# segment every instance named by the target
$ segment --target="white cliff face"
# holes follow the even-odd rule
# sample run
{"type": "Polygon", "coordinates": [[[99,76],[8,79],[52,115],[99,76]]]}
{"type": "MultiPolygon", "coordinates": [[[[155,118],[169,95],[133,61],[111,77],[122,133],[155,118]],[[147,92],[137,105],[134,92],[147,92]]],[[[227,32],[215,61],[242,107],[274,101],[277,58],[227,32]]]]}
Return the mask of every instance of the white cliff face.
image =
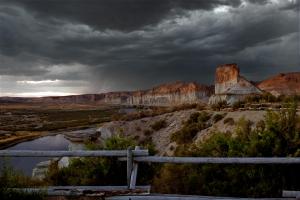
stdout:
{"type": "Polygon", "coordinates": [[[162,85],[152,89],[148,90],[134,92],[120,93],[110,93],[106,94],[103,100],[104,103],[112,104],[135,105],[140,105],[161,106],[166,106],[184,104],[189,104],[203,102],[207,103],[210,95],[212,94],[211,87],[207,86],[200,85],[195,83],[189,83],[177,82],[175,83],[162,85]]]}
{"type": "Polygon", "coordinates": [[[149,105],[166,106],[170,105],[187,104],[202,102],[208,101],[207,100],[209,95],[204,92],[188,92],[190,93],[182,94],[178,93],[160,94],[148,94],[140,96],[133,96],[129,98],[128,103],[128,104],[133,105],[149,105]]]}

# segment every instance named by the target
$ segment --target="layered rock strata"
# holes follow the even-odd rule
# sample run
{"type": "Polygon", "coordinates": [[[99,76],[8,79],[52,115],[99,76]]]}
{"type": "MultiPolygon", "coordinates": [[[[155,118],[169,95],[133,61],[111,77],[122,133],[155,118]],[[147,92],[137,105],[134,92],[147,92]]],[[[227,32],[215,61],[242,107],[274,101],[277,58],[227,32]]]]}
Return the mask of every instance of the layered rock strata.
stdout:
{"type": "Polygon", "coordinates": [[[226,101],[227,103],[232,105],[235,102],[243,100],[247,95],[256,94],[260,94],[263,92],[245,78],[240,75],[240,72],[238,67],[237,64],[224,64],[226,65],[221,65],[217,67],[215,77],[215,95],[211,96],[209,100],[210,105],[211,104],[215,104],[221,101],[226,101]]]}
{"type": "Polygon", "coordinates": [[[25,102],[30,103],[34,102],[37,103],[43,102],[44,103],[69,104],[84,104],[88,103],[99,104],[133,105],[165,106],[174,105],[196,103],[200,102],[207,103],[209,98],[213,93],[213,88],[210,86],[203,85],[193,82],[176,82],[174,83],[164,84],[153,88],[148,90],[144,90],[127,92],[113,92],[98,94],[70,95],[72,96],[61,96],[34,98],[4,97],[0,98],[0,103],[21,103],[25,102]]]}
{"type": "Polygon", "coordinates": [[[257,87],[264,91],[268,92],[276,96],[285,95],[300,95],[300,72],[295,72],[291,73],[285,73],[287,74],[282,73],[265,80],[261,82],[257,85],[257,87]]]}

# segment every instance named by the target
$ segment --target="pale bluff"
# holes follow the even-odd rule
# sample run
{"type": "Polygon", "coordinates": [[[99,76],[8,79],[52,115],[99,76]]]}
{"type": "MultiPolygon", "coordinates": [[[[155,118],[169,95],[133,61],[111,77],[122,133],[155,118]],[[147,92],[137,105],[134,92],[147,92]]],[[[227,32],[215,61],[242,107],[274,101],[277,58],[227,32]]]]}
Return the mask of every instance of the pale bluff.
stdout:
{"type": "Polygon", "coordinates": [[[193,82],[178,82],[165,84],[146,90],[113,92],[97,94],[89,94],[65,96],[58,96],[35,98],[2,97],[0,97],[0,103],[13,103],[32,102],[55,103],[62,104],[66,103],[83,104],[87,103],[98,104],[131,105],[167,106],[196,103],[208,103],[213,104],[223,100],[230,104],[243,99],[248,95],[255,94],[260,94],[264,92],[269,92],[276,96],[281,95],[300,95],[300,72],[297,72],[285,74],[280,74],[263,81],[256,85],[247,80],[246,78],[240,75],[240,71],[237,64],[225,64],[217,67],[215,75],[215,86],[209,86],[193,82]]]}

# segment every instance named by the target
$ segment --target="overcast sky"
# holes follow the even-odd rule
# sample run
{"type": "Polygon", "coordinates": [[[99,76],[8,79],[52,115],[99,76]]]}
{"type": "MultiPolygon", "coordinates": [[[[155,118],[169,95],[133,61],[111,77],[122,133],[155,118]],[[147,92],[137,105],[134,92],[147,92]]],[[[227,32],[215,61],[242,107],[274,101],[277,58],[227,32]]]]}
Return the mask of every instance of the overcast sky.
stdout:
{"type": "Polygon", "coordinates": [[[36,96],[78,94],[85,93],[97,93],[109,91],[145,89],[159,84],[178,80],[187,81],[195,81],[206,84],[213,84],[214,78],[214,72],[217,65],[225,63],[237,63],[241,70],[242,74],[251,80],[258,81],[280,72],[300,71],[300,19],[299,14],[300,0],[161,0],[4,0],[0,0],[0,96],[36,96]]]}

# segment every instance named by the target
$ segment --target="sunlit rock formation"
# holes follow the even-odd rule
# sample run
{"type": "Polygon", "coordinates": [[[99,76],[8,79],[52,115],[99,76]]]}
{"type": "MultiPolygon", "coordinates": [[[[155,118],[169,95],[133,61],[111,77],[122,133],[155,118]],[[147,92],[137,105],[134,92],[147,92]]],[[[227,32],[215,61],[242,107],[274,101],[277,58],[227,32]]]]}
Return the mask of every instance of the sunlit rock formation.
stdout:
{"type": "Polygon", "coordinates": [[[135,105],[158,105],[162,106],[167,105],[190,104],[192,103],[207,102],[213,91],[212,91],[211,87],[203,85],[198,84],[194,82],[184,83],[186,82],[174,82],[176,83],[164,84],[149,90],[134,92],[132,94],[128,99],[128,104],[135,105]]]}
{"type": "Polygon", "coordinates": [[[257,87],[276,96],[285,95],[300,95],[300,72],[295,72],[291,73],[285,73],[287,74],[281,73],[279,74],[263,81],[259,83],[257,87]]]}
{"type": "Polygon", "coordinates": [[[256,94],[260,94],[263,92],[245,78],[241,76],[240,77],[240,72],[238,67],[237,64],[224,64],[226,65],[221,65],[217,67],[215,77],[215,95],[211,96],[209,100],[209,104],[214,104],[219,102],[221,101],[225,101],[229,104],[232,104],[236,102],[244,99],[247,95],[256,94]]]}

